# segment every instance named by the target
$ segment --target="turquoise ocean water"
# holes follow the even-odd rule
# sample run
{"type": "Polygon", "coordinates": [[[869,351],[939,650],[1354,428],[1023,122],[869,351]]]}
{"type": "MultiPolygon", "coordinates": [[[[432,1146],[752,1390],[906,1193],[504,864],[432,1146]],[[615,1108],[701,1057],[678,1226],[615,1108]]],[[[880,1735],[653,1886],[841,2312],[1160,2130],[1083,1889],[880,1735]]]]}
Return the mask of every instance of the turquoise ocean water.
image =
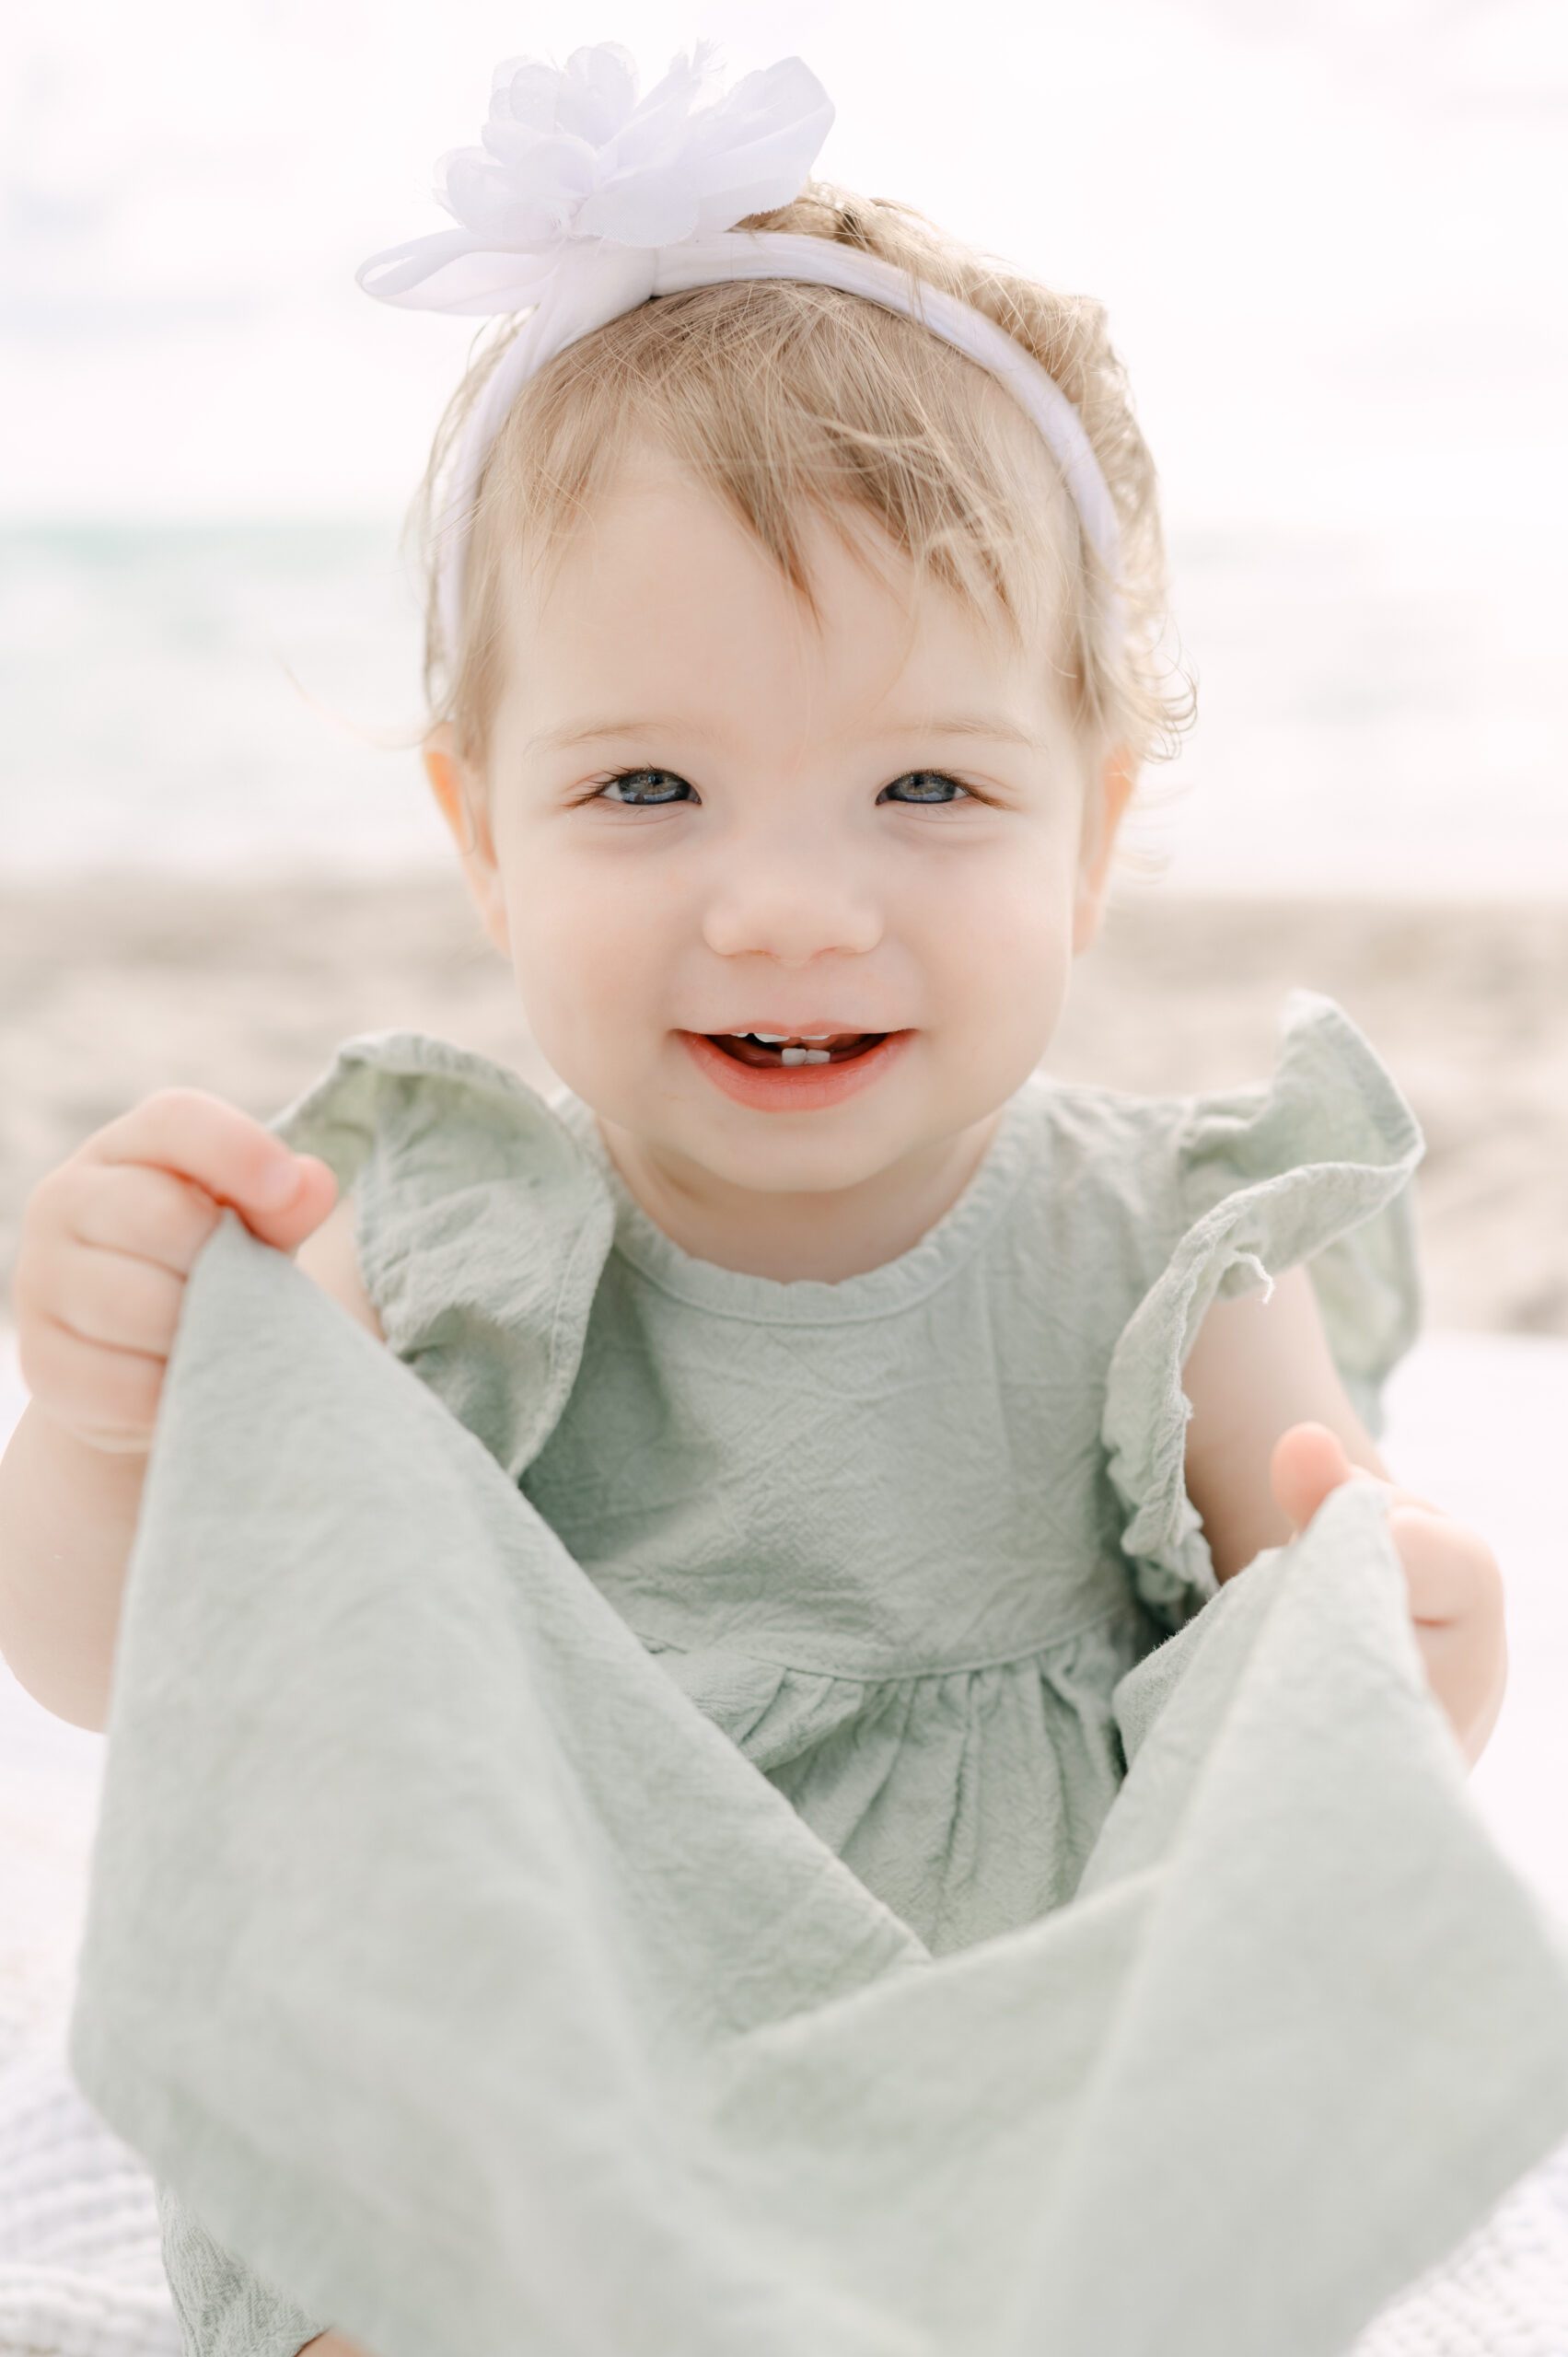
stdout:
{"type": "MultiPolygon", "coordinates": [[[[53,527],[0,532],[0,877],[131,866],[279,873],[315,868],[382,873],[445,855],[411,742],[420,718],[417,598],[390,521],[172,528],[53,527]]],[[[1140,843],[1165,860],[1171,884],[1193,890],[1568,896],[1568,770],[1561,713],[1562,590],[1520,577],[1516,552],[1434,540],[1397,549],[1371,538],[1232,529],[1180,535],[1172,550],[1179,623],[1200,679],[1201,724],[1177,772],[1155,773],[1140,843]]]]}

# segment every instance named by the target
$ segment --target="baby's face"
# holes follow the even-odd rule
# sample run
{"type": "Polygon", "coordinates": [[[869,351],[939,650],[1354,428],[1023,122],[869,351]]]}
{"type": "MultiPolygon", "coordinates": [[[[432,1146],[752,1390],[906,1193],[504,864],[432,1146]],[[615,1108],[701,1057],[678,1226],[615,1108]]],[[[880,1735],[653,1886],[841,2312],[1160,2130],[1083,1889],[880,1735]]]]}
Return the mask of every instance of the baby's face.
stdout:
{"type": "Polygon", "coordinates": [[[625,470],[542,592],[517,598],[484,777],[470,779],[470,877],[493,935],[510,956],[540,1049],[622,1148],[692,1191],[707,1184],[773,1193],[848,1189],[921,1164],[994,1113],[1042,1056],[1062,1009],[1074,946],[1091,930],[1120,798],[1113,772],[1109,825],[1097,766],[1075,737],[1037,639],[1023,646],[881,549],[881,580],[822,525],[807,552],[819,618],[814,619],[738,521],[673,463],[651,452],[625,470]]]}

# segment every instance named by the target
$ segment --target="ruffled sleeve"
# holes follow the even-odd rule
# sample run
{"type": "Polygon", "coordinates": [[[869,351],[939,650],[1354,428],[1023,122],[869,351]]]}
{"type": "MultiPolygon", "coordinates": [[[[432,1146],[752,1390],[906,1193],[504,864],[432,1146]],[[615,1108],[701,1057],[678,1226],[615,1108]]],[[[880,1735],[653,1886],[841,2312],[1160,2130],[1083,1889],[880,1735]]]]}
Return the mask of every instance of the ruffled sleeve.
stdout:
{"type": "Polygon", "coordinates": [[[1352,1022],[1329,999],[1297,992],[1284,1006],[1278,1068],[1269,1085],[1192,1100],[1176,1134],[1172,1183],[1180,1240],[1121,1334],[1110,1364],[1102,1431],[1111,1481],[1128,1519],[1121,1538],[1141,1597],[1163,1624],[1176,1628],[1216,1591],[1209,1550],[1185,1487],[1186,1428],[1191,1411],[1180,1382],[1183,1364],[1214,1300],[1260,1289],[1295,1264],[1307,1261],[1331,1351],[1353,1406],[1374,1434],[1380,1428],[1379,1387],[1415,1337],[1420,1318],[1411,1180],[1423,1147],[1419,1127],[1392,1080],[1352,1022]]]}
{"type": "Polygon", "coordinates": [[[554,1428],[576,1375],[594,1294],[613,1237],[613,1210],[606,1182],[582,1147],[534,1090],[504,1068],[431,1038],[396,1032],[348,1041],[325,1075],[274,1124],[295,1148],[319,1155],[356,1194],[356,1235],[362,1275],[391,1346],[517,1480],[554,1428]]]}

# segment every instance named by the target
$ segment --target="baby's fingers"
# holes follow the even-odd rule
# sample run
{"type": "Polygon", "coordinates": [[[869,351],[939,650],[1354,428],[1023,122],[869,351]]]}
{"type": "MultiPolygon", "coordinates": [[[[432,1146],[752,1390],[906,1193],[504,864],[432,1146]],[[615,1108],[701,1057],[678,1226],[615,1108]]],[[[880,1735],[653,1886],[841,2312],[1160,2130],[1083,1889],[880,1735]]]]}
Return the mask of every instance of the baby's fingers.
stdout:
{"type": "Polygon", "coordinates": [[[186,1276],[223,1214],[207,1190],[170,1170],[133,1164],[107,1164],[82,1155],[58,1172],[54,1181],[59,1196],[58,1219],[65,1244],[132,1255],[180,1277],[186,1276]]]}
{"type": "Polygon", "coordinates": [[[257,1236],[284,1250],[292,1250],[322,1222],[335,1199],[336,1184],[328,1167],[314,1157],[296,1155],[262,1125],[220,1099],[198,1091],[177,1089],[159,1092],[97,1134],[87,1150],[88,1158],[107,1166],[130,1165],[152,1167],[192,1179],[215,1202],[233,1206],[257,1236]]]}
{"type": "Polygon", "coordinates": [[[1430,1684],[1471,1764],[1480,1757],[1498,1715],[1506,1684],[1507,1664],[1503,1582],[1495,1559],[1480,1535],[1427,1509],[1397,1505],[1389,1513],[1388,1527],[1405,1571],[1412,1620],[1430,1684]]]}
{"type": "Polygon", "coordinates": [[[145,1451],[155,1428],[165,1366],[163,1357],[89,1342],[52,1319],[40,1318],[21,1329],[19,1353],[23,1377],[37,1407],[56,1422],[95,1446],[112,1451],[145,1451]]]}
{"type": "Polygon", "coordinates": [[[166,1357],[173,1343],[184,1292],[183,1279],[151,1261],[80,1244],[61,1253],[51,1288],[47,1317],[80,1340],[112,1349],[166,1357]]]}
{"type": "Polygon", "coordinates": [[[1275,1501],[1295,1532],[1301,1533],[1310,1524],[1327,1495],[1353,1478],[1355,1471],[1339,1437],[1319,1423],[1303,1422],[1289,1428],[1278,1440],[1271,1458],[1270,1477],[1275,1501]]]}
{"type": "Polygon", "coordinates": [[[1419,1623],[1436,1627],[1471,1618],[1503,1620],[1504,1594],[1501,1573],[1492,1550],[1479,1533],[1433,1510],[1400,1503],[1391,1506],[1387,1524],[1405,1570],[1412,1618],[1419,1623]]]}

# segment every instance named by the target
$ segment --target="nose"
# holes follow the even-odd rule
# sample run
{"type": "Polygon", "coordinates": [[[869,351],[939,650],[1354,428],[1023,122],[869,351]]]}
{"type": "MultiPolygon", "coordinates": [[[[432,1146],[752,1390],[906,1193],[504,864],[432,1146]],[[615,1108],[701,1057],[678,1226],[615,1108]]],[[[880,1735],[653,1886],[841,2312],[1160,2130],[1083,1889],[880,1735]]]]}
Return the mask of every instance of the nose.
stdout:
{"type": "Polygon", "coordinates": [[[730,839],[704,909],[703,930],[705,945],[722,958],[757,956],[788,966],[803,966],[828,953],[864,955],[876,948],[884,932],[882,911],[857,857],[844,844],[834,845],[804,828],[795,832],[770,830],[743,842],[730,839]]]}

